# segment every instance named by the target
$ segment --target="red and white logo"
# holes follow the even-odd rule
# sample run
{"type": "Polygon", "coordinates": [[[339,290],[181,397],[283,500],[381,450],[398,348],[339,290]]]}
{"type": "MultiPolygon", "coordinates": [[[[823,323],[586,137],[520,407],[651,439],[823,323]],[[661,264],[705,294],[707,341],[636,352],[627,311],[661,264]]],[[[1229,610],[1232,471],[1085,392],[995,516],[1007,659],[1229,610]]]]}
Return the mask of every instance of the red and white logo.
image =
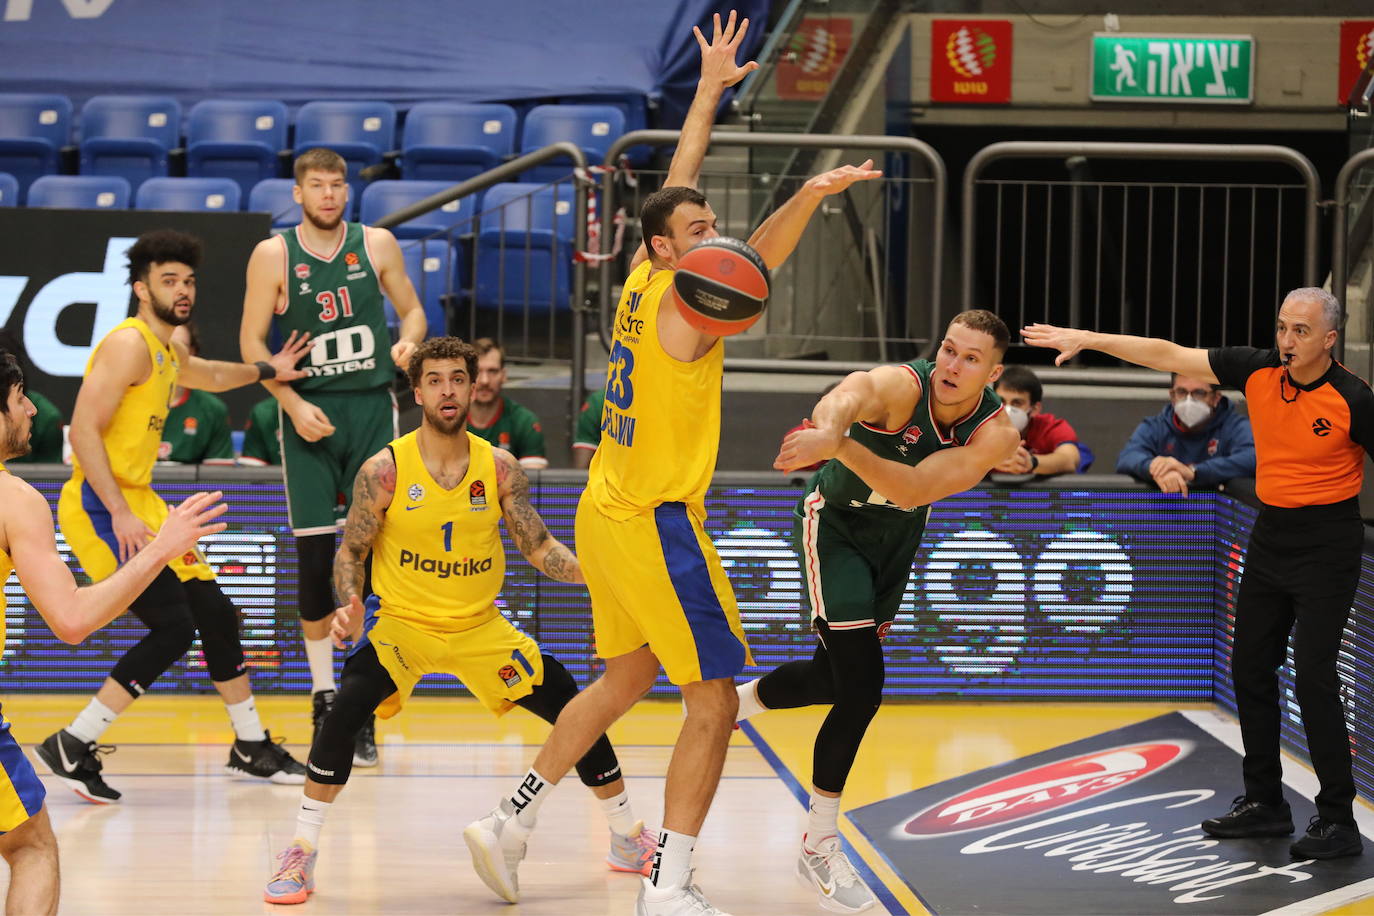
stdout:
{"type": "Polygon", "coordinates": [[[1192,742],[1182,740],[1166,742],[1131,745],[1101,750],[1023,771],[979,786],[925,809],[905,824],[902,833],[912,838],[929,837],[963,832],[1013,822],[1087,799],[1131,783],[1160,770],[1186,756],[1193,748],[1192,742]]]}
{"type": "Polygon", "coordinates": [[[306,263],[297,263],[293,269],[297,278],[303,280],[308,279],[311,273],[310,268],[306,263]]]}
{"type": "Polygon", "coordinates": [[[917,444],[922,434],[921,430],[917,425],[913,425],[906,428],[903,432],[901,437],[904,442],[911,445],[917,444]]]}

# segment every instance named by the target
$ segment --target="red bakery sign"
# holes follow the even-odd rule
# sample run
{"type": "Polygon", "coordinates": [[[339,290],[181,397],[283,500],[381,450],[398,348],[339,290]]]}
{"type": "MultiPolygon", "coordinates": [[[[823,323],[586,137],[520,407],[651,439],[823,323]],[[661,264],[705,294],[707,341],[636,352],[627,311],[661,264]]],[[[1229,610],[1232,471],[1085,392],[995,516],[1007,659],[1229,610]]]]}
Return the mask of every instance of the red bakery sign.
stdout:
{"type": "Polygon", "coordinates": [[[931,101],[938,103],[988,104],[1011,102],[1012,22],[1005,20],[947,20],[937,19],[932,21],[931,44],[931,101]]]}

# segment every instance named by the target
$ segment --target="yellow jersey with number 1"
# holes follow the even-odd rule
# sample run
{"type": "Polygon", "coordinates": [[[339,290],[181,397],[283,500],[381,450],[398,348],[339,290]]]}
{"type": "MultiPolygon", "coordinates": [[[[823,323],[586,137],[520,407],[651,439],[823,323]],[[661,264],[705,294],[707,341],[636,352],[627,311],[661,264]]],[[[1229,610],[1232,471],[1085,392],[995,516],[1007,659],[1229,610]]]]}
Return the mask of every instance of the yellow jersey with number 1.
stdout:
{"type": "MultiPolygon", "coordinates": [[[[667,354],[659,339],[658,312],[672,285],[674,270],[654,269],[646,259],[628,277],[616,313],[601,426],[601,440],[591,464],[586,494],[595,508],[611,518],[625,520],[668,502],[684,502],[699,519],[705,517],[704,498],[715,468],[719,444],[723,363],[723,345],[718,341],[702,358],[686,363],[667,354]]],[[[670,300],[663,307],[674,307],[670,300]]]]}
{"type": "Polygon", "coordinates": [[[469,447],[469,470],[455,488],[444,490],[429,473],[419,452],[418,430],[390,442],[396,468],[396,487],[381,528],[373,542],[372,567],[373,590],[381,600],[377,616],[394,618],[434,635],[452,634],[476,627],[499,615],[495,605],[505,573],[505,552],[498,528],[501,514],[493,446],[465,430],[469,447]]]}

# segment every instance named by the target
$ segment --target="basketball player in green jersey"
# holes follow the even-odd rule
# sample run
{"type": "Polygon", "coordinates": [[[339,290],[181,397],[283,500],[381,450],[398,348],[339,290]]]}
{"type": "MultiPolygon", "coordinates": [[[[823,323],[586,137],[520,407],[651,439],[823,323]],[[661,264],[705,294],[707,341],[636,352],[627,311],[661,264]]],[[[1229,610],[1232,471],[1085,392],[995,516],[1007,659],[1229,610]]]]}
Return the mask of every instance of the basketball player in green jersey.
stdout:
{"type": "Polygon", "coordinates": [[[973,309],[954,316],[934,362],[923,360],[854,373],[818,402],[809,421],[786,437],[773,467],[787,471],[830,460],[813,475],[796,510],[796,549],[802,559],[813,626],[820,640],[812,660],[786,663],[759,679],[740,685],[740,718],[768,709],[831,704],[816,738],[813,763],[813,793],[797,866],[798,876],[818,891],[823,908],[836,912],[859,912],[877,904],[840,848],[837,822],[840,796],[864,735],[881,702],[885,676],[881,641],[897,613],[932,503],[975,486],[988,471],[1014,454],[1021,441],[991,384],[1000,376],[1010,333],[1004,323],[989,311],[973,309]]]}
{"type": "MultiPolygon", "coordinates": [[[[314,347],[301,365],[307,377],[293,384],[264,383],[279,404],[283,471],[299,565],[299,609],[313,685],[313,713],[316,733],[336,694],[329,624],[333,611],[331,575],[340,505],[346,510],[351,497],[351,484],[363,462],[397,437],[396,404],[391,389],[397,365],[407,365],[411,353],[427,333],[424,312],[406,273],[400,248],[390,231],[343,221],[349,203],[345,161],[333,151],[316,148],[304,153],[295,161],[293,198],[302,206],[303,222],[293,229],[258,243],[250,259],[240,335],[241,350],[254,361],[266,358],[268,332],[274,327],[284,339],[291,331],[309,329],[314,347]],[[384,293],[400,318],[399,341],[391,346],[383,305],[384,293]]],[[[377,761],[372,721],[358,733],[356,765],[373,767],[377,761]]]]}

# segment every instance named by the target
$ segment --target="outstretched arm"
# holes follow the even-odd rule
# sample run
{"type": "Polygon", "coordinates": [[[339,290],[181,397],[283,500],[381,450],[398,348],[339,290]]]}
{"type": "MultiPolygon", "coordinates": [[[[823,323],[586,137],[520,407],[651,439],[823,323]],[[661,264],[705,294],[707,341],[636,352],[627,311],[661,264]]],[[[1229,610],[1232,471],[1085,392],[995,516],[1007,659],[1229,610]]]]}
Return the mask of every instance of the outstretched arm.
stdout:
{"type": "Polygon", "coordinates": [[[1036,323],[1022,329],[1022,339],[1028,345],[1060,350],[1054,364],[1060,365],[1082,350],[1096,350],[1132,363],[1161,371],[1172,372],[1211,383],[1219,382],[1212,369],[1207,349],[1187,348],[1163,339],[1094,332],[1036,323]]]}
{"type": "Polygon", "coordinates": [[[897,366],[881,366],[866,372],[853,372],[815,405],[810,420],[785,438],[773,465],[775,469],[786,471],[806,467],[835,457],[851,425],[859,421],[885,425],[890,412],[909,416],[920,394],[920,386],[910,372],[897,366]]]}
{"type": "Polygon", "coordinates": [[[172,346],[176,349],[180,366],[177,383],[185,387],[216,392],[229,390],[258,382],[267,378],[284,382],[304,377],[305,373],[296,368],[296,364],[310,350],[309,335],[293,331],[279,351],[263,361],[271,368],[267,373],[256,363],[244,363],[205,359],[191,355],[182,342],[173,337],[172,346]]]}
{"type": "Polygon", "coordinates": [[[858,167],[846,165],[810,178],[795,195],[763,222],[750,237],[749,243],[763,258],[770,269],[776,269],[790,256],[816,209],[825,197],[840,194],[857,182],[880,178],[883,172],[872,168],[873,162],[870,158],[858,167]]]}
{"type": "Polygon", "coordinates": [[[835,456],[875,491],[897,506],[906,509],[931,504],[951,495],[971,489],[993,468],[1014,454],[1020,443],[1020,436],[1003,413],[997,415],[977,432],[966,445],[938,451],[922,460],[914,467],[881,458],[852,439],[844,439],[835,456]]]}
{"type": "Polygon", "coordinates": [[[529,480],[519,462],[503,450],[498,449],[494,451],[500,503],[508,530],[518,549],[533,566],[554,580],[572,583],[584,583],[584,579],[577,559],[573,552],[551,535],[542,519],[529,502],[529,480]]]}
{"type": "MultiPolygon", "coordinates": [[[[702,53],[701,74],[693,101],[686,116],[663,187],[697,187],[702,163],[709,145],[711,129],[724,89],[734,85],[759,66],[751,60],[741,66],[735,64],[735,55],[749,27],[749,19],[743,19],[736,29],[736,13],[732,10],[723,28],[719,14],[715,14],[712,40],[708,43],[698,27],[694,26],[693,31],[702,53]]],[[[647,247],[642,242],[629,264],[632,270],[648,257],[647,247]]]]}
{"type": "Polygon", "coordinates": [[[171,560],[194,548],[198,538],[224,530],[227,523],[215,521],[227,510],[219,492],[199,492],[169,511],[156,537],[107,578],[92,585],[78,588],[68,566],[62,561],[55,544],[51,511],[44,497],[30,485],[16,479],[9,482],[4,493],[7,508],[3,523],[5,540],[22,586],[41,616],[60,640],[75,645],[119,616],[171,560]]]}

